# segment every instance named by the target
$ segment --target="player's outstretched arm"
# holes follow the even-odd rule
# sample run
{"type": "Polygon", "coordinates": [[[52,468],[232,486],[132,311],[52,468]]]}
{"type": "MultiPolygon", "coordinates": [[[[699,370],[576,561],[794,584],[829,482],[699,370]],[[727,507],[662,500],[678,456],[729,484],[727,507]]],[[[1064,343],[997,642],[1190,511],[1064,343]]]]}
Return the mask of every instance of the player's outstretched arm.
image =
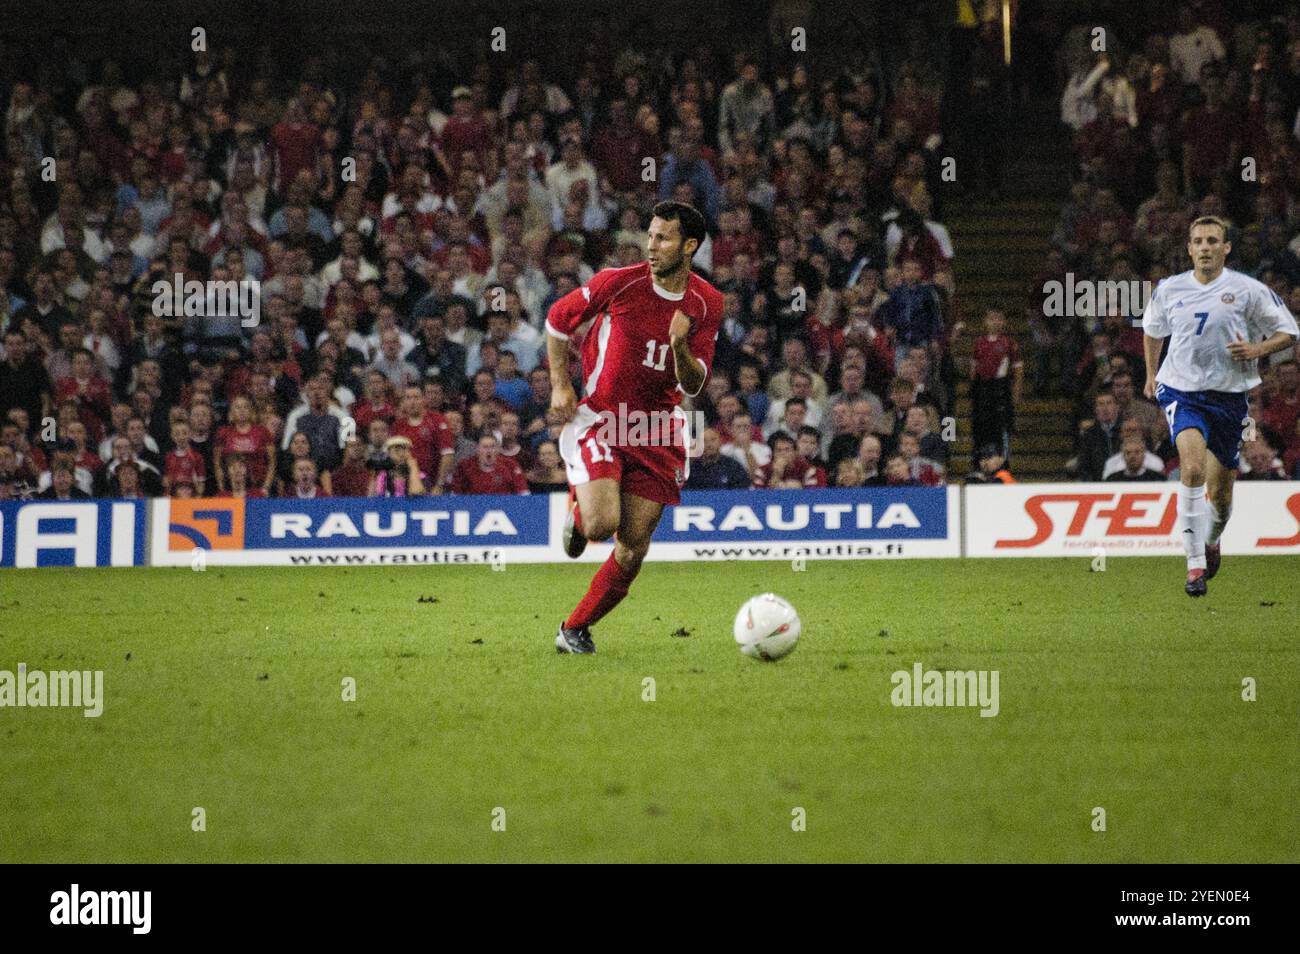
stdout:
{"type": "Polygon", "coordinates": [[[690,318],[679,309],[674,313],[669,330],[671,347],[674,358],[675,373],[680,387],[690,396],[698,395],[704,384],[706,373],[704,366],[692,353],[689,344],[690,318]]]}

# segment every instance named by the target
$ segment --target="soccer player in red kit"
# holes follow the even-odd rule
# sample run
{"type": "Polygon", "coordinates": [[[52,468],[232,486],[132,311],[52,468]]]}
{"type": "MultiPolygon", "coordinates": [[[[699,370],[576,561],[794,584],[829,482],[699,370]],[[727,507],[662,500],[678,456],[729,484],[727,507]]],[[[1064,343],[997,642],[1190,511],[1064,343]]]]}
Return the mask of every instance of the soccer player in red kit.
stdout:
{"type": "Polygon", "coordinates": [[[646,263],[604,270],[551,306],[547,320],[547,349],[552,385],[551,407],[567,420],[559,442],[571,489],[564,548],[571,558],[580,555],[588,541],[615,538],[614,554],[599,568],[585,596],[561,626],[555,641],[559,653],[595,653],[590,628],[621,601],[638,572],[665,505],[678,503],[689,469],[689,430],[684,412],[678,406],[683,394],[699,395],[710,372],[723,309],[723,294],[690,270],[691,258],[707,234],[703,216],[692,206],[677,202],[661,202],[652,210],[646,263]],[[582,357],[585,396],[579,402],[567,372],[570,338],[586,329],[582,357]]]}

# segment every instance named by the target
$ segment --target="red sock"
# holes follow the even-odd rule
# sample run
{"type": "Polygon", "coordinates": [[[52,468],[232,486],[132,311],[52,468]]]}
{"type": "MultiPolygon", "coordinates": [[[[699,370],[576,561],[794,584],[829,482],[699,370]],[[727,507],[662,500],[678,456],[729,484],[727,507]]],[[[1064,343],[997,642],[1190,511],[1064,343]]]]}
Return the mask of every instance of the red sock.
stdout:
{"type": "Polygon", "coordinates": [[[576,494],[572,488],[570,488],[570,495],[573,505],[572,513],[575,527],[579,533],[583,533],[583,528],[579,503],[577,499],[576,494]]]}
{"type": "Polygon", "coordinates": [[[595,575],[586,594],[565,623],[565,628],[578,628],[596,623],[615,607],[625,597],[636,574],[623,568],[612,553],[595,575]]]}

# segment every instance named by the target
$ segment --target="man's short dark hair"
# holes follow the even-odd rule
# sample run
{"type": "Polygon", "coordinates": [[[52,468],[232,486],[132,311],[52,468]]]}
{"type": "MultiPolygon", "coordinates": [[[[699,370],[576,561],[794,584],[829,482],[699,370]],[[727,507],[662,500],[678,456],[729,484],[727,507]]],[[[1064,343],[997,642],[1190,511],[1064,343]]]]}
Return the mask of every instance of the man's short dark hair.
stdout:
{"type": "Polygon", "coordinates": [[[655,205],[652,211],[652,216],[668,221],[678,220],[683,239],[696,239],[697,245],[703,242],[707,231],[704,217],[699,211],[689,204],[670,200],[661,202],[655,205]]]}
{"type": "Polygon", "coordinates": [[[784,408],[788,408],[792,406],[800,406],[807,410],[807,403],[806,399],[797,396],[793,396],[786,399],[784,406],[784,408]]]}
{"type": "Polygon", "coordinates": [[[783,442],[789,444],[792,449],[798,449],[795,440],[789,436],[789,434],[783,431],[777,431],[770,436],[768,443],[770,448],[775,451],[778,444],[783,442]]]}

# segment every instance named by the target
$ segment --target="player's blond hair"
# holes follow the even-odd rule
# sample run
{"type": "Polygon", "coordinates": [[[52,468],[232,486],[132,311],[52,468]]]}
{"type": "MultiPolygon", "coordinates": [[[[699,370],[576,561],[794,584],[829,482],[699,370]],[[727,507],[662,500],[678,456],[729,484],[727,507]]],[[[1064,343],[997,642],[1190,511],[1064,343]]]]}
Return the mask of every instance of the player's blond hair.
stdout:
{"type": "Polygon", "coordinates": [[[1221,229],[1226,240],[1228,234],[1229,226],[1228,221],[1216,215],[1207,215],[1196,218],[1189,226],[1189,240],[1194,229],[1200,226],[1214,226],[1221,229]]]}

